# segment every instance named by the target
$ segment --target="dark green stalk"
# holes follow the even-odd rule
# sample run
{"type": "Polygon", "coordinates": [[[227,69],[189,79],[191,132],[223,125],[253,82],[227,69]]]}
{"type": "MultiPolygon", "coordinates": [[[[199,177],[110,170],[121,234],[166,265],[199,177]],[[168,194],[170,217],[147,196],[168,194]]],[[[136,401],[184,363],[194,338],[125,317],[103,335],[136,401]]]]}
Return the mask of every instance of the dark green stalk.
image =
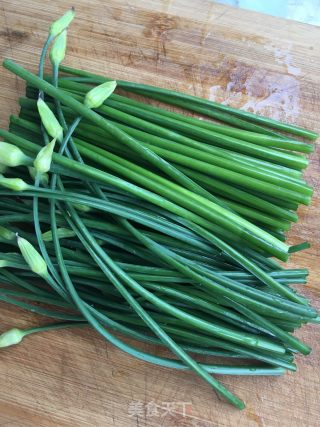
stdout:
{"type": "MultiPolygon", "coordinates": [[[[211,378],[201,366],[199,365],[178,346],[159,326],[141,307],[119,281],[104,267],[103,270],[107,276],[109,275],[119,291],[148,325],[159,337],[163,342],[167,344],[176,355],[180,357],[183,362],[197,373],[232,403],[240,409],[244,407],[244,403],[233,395],[219,383],[211,378]]],[[[86,311],[80,303],[65,266],[60,247],[58,238],[56,233],[52,233],[55,239],[55,246],[59,261],[60,267],[70,293],[75,302],[82,311],[86,311]]],[[[69,207],[73,219],[81,223],[81,230],[91,237],[80,218],[72,207],[69,207]]],[[[104,255],[105,260],[111,262],[111,258],[107,257],[105,253],[102,251],[93,238],[90,239],[95,245],[104,255]]],[[[121,271],[114,263],[110,263],[121,271]]],[[[91,251],[91,255],[93,256],[93,251],[91,251]]],[[[56,229],[56,224],[53,225],[56,229]]],[[[104,265],[101,263],[100,267],[104,265]]]]}
{"type": "Polygon", "coordinates": [[[243,110],[236,109],[223,104],[215,103],[214,107],[219,106],[218,111],[211,107],[212,101],[210,101],[199,98],[197,99],[201,102],[189,102],[189,98],[182,97],[178,99],[174,97],[150,92],[143,90],[135,90],[132,92],[139,94],[170,104],[225,122],[248,131],[255,132],[280,138],[282,137],[282,135],[266,128],[272,128],[308,139],[313,141],[318,138],[318,133],[292,125],[281,122],[265,117],[256,115],[243,110]]]}
{"type": "Polygon", "coordinates": [[[266,319],[249,309],[234,301],[230,301],[231,306],[235,308],[238,312],[244,315],[249,319],[264,328],[265,328],[271,332],[283,342],[286,343],[289,348],[293,348],[297,350],[306,355],[310,353],[311,350],[310,347],[302,343],[297,339],[293,336],[287,333],[277,326],[270,321],[266,319]]]}
{"type": "MultiPolygon", "coordinates": [[[[90,110],[74,99],[68,96],[63,92],[48,83],[43,81],[16,64],[9,60],[4,60],[4,66],[28,81],[29,83],[33,84],[50,95],[72,108],[77,112],[95,123],[102,128],[110,132],[122,142],[135,145],[136,141],[120,130],[112,125],[97,114],[90,110]]],[[[152,161],[155,159],[151,151],[147,157],[152,161]]],[[[160,160],[157,158],[156,163],[160,160]]],[[[276,242],[275,238],[273,243],[276,242]]]]}
{"type": "MultiPolygon", "coordinates": [[[[33,209],[34,227],[36,236],[40,251],[46,262],[50,271],[54,274],[55,279],[50,279],[52,284],[54,288],[61,296],[65,296],[64,290],[63,290],[60,278],[51,261],[46,249],[45,244],[42,238],[42,234],[39,216],[39,206],[38,197],[35,195],[33,198],[33,209]]],[[[38,73],[38,78],[41,79],[43,78],[43,73],[45,60],[48,48],[51,42],[54,38],[51,34],[49,34],[46,41],[41,53],[39,64],[38,73]]],[[[44,144],[47,145],[49,142],[48,136],[42,124],[41,125],[41,132],[43,139],[44,144]]],[[[40,184],[40,176],[37,172],[35,179],[34,187],[38,188],[40,184]]],[[[43,99],[44,95],[43,91],[39,87],[39,97],[43,99]]]]}
{"type": "MultiPolygon", "coordinates": [[[[226,349],[236,349],[236,351],[248,357],[255,358],[274,364],[285,367],[288,369],[294,369],[294,367],[286,362],[281,362],[279,358],[275,359],[274,357],[270,358],[270,356],[264,355],[247,349],[243,349],[238,347],[236,348],[234,344],[228,344],[216,339],[205,337],[201,338],[201,342],[209,341],[211,345],[226,349]]],[[[109,326],[114,329],[118,330],[126,335],[126,331],[118,324],[116,328],[115,329],[114,323],[110,325],[110,320],[103,315],[99,313],[99,317],[107,321],[109,326]]],[[[141,334],[140,335],[133,331],[127,336],[132,336],[139,339],[150,341],[151,337],[149,338],[142,339],[141,334]]],[[[56,313],[56,315],[51,311],[48,313],[43,313],[42,309],[40,309],[41,314],[48,315],[54,317],[63,318],[60,313],[56,313]]],[[[196,337],[199,341],[199,334],[193,336],[189,332],[189,340],[193,341],[196,337]]],[[[30,306],[36,308],[32,311],[38,312],[38,307],[30,306]]],[[[165,329],[172,330],[168,326],[164,326],[165,329]]],[[[184,332],[182,336],[186,336],[186,332],[184,332]]],[[[190,352],[194,350],[194,348],[190,348],[190,352]]],[[[177,329],[173,332],[177,333],[177,329]]],[[[22,308],[28,308],[27,306],[22,308]]],[[[14,304],[15,302],[10,301],[14,304]]],[[[19,302],[16,303],[19,305],[19,302]]]]}
{"type": "Polygon", "coordinates": [[[185,174],[192,176],[194,180],[201,182],[208,190],[222,196],[248,205],[270,214],[287,220],[296,222],[299,219],[297,214],[286,209],[280,207],[273,203],[271,203],[241,189],[220,181],[212,177],[190,169],[180,165],[176,166],[183,170],[185,174]]]}
{"type": "Polygon", "coordinates": [[[213,131],[234,137],[238,139],[273,148],[296,151],[304,153],[311,153],[315,150],[313,145],[304,143],[296,140],[275,136],[252,132],[228,126],[219,125],[205,120],[201,120],[181,114],[175,113],[164,109],[140,102],[130,98],[129,98],[115,94],[111,97],[120,102],[126,103],[143,108],[168,117],[183,121],[189,124],[195,125],[205,129],[213,131]]]}
{"type": "Polygon", "coordinates": [[[187,123],[166,117],[165,119],[161,116],[141,108],[134,107],[130,105],[114,101],[108,100],[107,106],[101,107],[100,111],[109,115],[111,110],[113,115],[114,115],[112,108],[119,110],[124,113],[126,113],[125,118],[129,114],[139,118],[153,122],[161,126],[168,127],[176,131],[181,132],[186,135],[203,141],[209,143],[217,144],[221,146],[227,146],[241,152],[256,154],[257,157],[261,157],[270,160],[275,161],[288,167],[300,170],[307,166],[307,161],[304,157],[280,151],[267,147],[263,147],[250,142],[246,142],[230,136],[220,134],[217,132],[194,126],[187,123]]]}
{"type": "MultiPolygon", "coordinates": [[[[212,228],[214,224],[195,214],[151,192],[135,186],[123,180],[89,166],[84,167],[77,162],[62,157],[55,153],[53,156],[54,161],[61,165],[65,165],[69,169],[73,169],[81,174],[99,181],[115,185],[140,197],[142,197],[181,216],[199,223],[207,227],[212,228]]],[[[261,234],[265,235],[265,239],[259,243],[282,259],[286,259],[288,250],[286,245],[255,227],[246,222],[244,222],[261,234]]],[[[1,129],[0,134],[9,140],[15,142],[15,144],[33,151],[37,151],[37,146],[19,137],[13,135],[1,129]]],[[[214,213],[195,203],[194,204],[195,209],[211,217],[214,213]]],[[[141,178],[137,173],[129,171],[117,163],[116,168],[132,175],[141,182],[141,178]]],[[[162,186],[161,189],[175,199],[179,196],[174,191],[162,186]]],[[[193,203],[192,201],[187,201],[180,197],[180,200],[184,203],[193,203]]],[[[86,151],[90,157],[92,153],[88,149],[86,151]]],[[[186,190],[182,189],[181,191],[186,192],[192,194],[186,190]]],[[[157,191],[161,186],[157,185],[157,191]]],[[[217,206],[219,210],[224,209],[217,206]]],[[[245,221],[238,217],[238,220],[245,221]]],[[[109,161],[109,165],[114,164],[109,161]]],[[[148,179],[143,180],[148,183],[148,179]]],[[[83,147],[80,151],[84,152],[83,147]]],[[[234,217],[235,215],[228,213],[234,217]]],[[[171,186],[173,184],[168,182],[171,186]]],[[[193,198],[197,196],[193,195],[193,198]]]]}
{"type": "MultiPolygon", "coordinates": [[[[236,109],[228,106],[203,99],[193,96],[170,90],[142,84],[118,80],[117,81],[118,86],[130,91],[138,91],[139,93],[148,94],[148,96],[153,97],[160,94],[165,96],[165,101],[167,102],[171,101],[173,103],[176,99],[186,101],[186,105],[189,105],[189,109],[193,109],[196,105],[204,106],[207,111],[218,109],[224,112],[229,113],[253,122],[260,123],[266,126],[275,128],[286,132],[290,132],[294,134],[313,140],[319,136],[314,132],[310,131],[292,125],[281,123],[275,120],[257,115],[241,110],[236,109]]],[[[80,76],[93,78],[97,84],[102,83],[111,79],[103,77],[87,72],[64,66],[59,68],[66,73],[73,74],[80,76]]]]}
{"type": "MultiPolygon", "coordinates": [[[[194,159],[202,161],[202,164],[208,163],[207,168],[212,165],[219,166],[225,169],[231,170],[265,181],[276,184],[283,187],[295,189],[302,192],[308,189],[307,194],[311,194],[310,189],[302,183],[300,179],[290,178],[285,173],[283,174],[255,166],[252,166],[241,162],[241,159],[232,158],[231,154],[229,158],[213,155],[209,153],[204,153],[198,149],[188,147],[179,143],[172,144],[172,142],[161,138],[153,137],[137,130],[129,128],[126,126],[120,126],[122,129],[136,137],[139,138],[143,135],[141,144],[149,146],[155,152],[160,154],[164,158],[177,163],[185,161],[189,167],[193,168],[194,159]]],[[[87,140],[100,142],[99,146],[105,147],[109,147],[111,142],[111,147],[119,145],[114,141],[106,140],[106,134],[100,131],[93,126],[84,124],[77,131],[78,134],[87,138],[87,140]]],[[[223,178],[223,174],[220,176],[223,178]]]]}
{"type": "MultiPolygon", "coordinates": [[[[206,371],[199,365],[165,333],[146,311],[142,309],[140,305],[132,296],[115,276],[111,272],[104,263],[108,263],[119,272],[123,272],[111,260],[95,241],[82,223],[81,232],[84,233],[88,243],[76,228],[70,223],[74,230],[90,254],[96,261],[99,266],[112,281],[124,298],[126,299],[139,315],[158,336],[186,365],[197,373],[202,378],[238,408],[244,408],[244,403],[233,395],[217,381],[208,375],[206,371]],[[95,249],[91,248],[91,244],[95,249]],[[99,258],[102,256],[103,260],[99,258]]],[[[73,286],[63,262],[62,256],[60,261],[66,283],[74,301],[90,323],[98,330],[98,325],[95,319],[91,315],[87,308],[84,307],[73,286]]],[[[78,216],[71,206],[71,216],[76,222],[81,222],[78,216]]]]}
{"type": "MultiPolygon", "coordinates": [[[[216,132],[200,128],[175,120],[167,118],[164,121],[163,117],[151,113],[143,110],[120,103],[108,101],[108,105],[101,106],[97,111],[111,118],[126,124],[130,124],[143,129],[150,128],[150,121],[156,123],[158,127],[152,126],[160,136],[167,135],[166,127],[173,129],[174,137],[176,141],[181,139],[175,131],[178,131],[207,143],[211,143],[218,146],[231,148],[236,151],[242,152],[251,155],[289,167],[299,170],[305,168],[309,162],[302,156],[295,155],[282,151],[276,150],[240,140],[229,136],[220,134],[216,132]]],[[[64,91],[64,94],[80,101],[84,97],[64,91]]],[[[110,127],[109,131],[114,137],[115,134],[110,127]]],[[[107,130],[105,126],[103,130],[107,130]]]]}
{"type": "MultiPolygon", "coordinates": [[[[210,130],[225,134],[231,136],[261,145],[268,146],[275,148],[286,149],[296,151],[300,151],[304,153],[311,153],[314,149],[313,145],[294,140],[283,138],[284,137],[270,136],[259,133],[250,132],[232,127],[213,123],[205,120],[201,120],[181,114],[170,111],[123,96],[122,96],[113,93],[109,99],[131,105],[135,107],[139,107],[151,112],[167,117],[181,121],[210,130]]],[[[61,77],[60,82],[60,87],[73,91],[84,93],[88,92],[92,87],[92,86],[75,82],[61,77]]]]}
{"type": "MultiPolygon", "coordinates": [[[[225,243],[219,239],[214,237],[211,233],[206,234],[202,228],[197,228],[197,231],[201,233],[209,240],[218,247],[228,254],[247,269],[260,278],[264,282],[268,283],[272,283],[272,286],[279,286],[279,290],[286,293],[291,294],[289,288],[286,289],[278,284],[270,277],[251,262],[245,257],[225,243]]],[[[34,193],[47,198],[54,198],[62,200],[67,200],[75,203],[79,202],[79,195],[71,196],[66,193],[60,194],[57,192],[52,193],[45,190],[41,190],[40,192],[34,193]]],[[[108,206],[106,202],[93,203],[92,198],[86,197],[84,199],[82,195],[81,203],[90,205],[95,207],[101,210],[108,206]]],[[[196,228],[195,224],[188,223],[187,226],[191,228],[196,228]]],[[[32,196],[34,192],[25,192],[22,194],[32,196]]],[[[109,205],[108,211],[114,212],[118,212],[123,215],[121,211],[111,210],[109,205]]],[[[294,298],[300,301],[298,296],[296,294],[294,298]]],[[[130,216],[126,215],[126,217],[130,219],[130,216]]],[[[198,280],[199,278],[195,279],[198,280]]]]}
{"type": "MultiPolygon", "coordinates": [[[[43,48],[41,52],[38,69],[38,74],[39,78],[43,79],[43,73],[45,61],[47,53],[49,46],[54,38],[53,36],[49,34],[47,38],[43,48]]],[[[39,91],[39,96],[43,98],[43,91],[39,91]]]]}
{"type": "MultiPolygon", "coordinates": [[[[258,228],[231,212],[227,212],[224,208],[207,203],[203,199],[159,176],[119,157],[105,151],[82,142],[78,147],[81,154],[106,166],[111,169],[149,189],[154,189],[160,194],[176,203],[178,203],[186,208],[198,213],[203,217],[238,234],[239,230],[242,238],[247,239],[256,245],[266,248],[272,253],[275,253],[277,245],[281,251],[278,241],[258,228]],[[95,153],[99,154],[98,158],[95,153]]],[[[282,251],[285,250],[285,245],[282,245],[282,251]]],[[[277,252],[277,256],[281,255],[277,252]]],[[[193,221],[195,219],[193,214],[193,221]]]]}
{"type": "MultiPolygon", "coordinates": [[[[301,172],[296,170],[292,169],[253,157],[213,145],[209,145],[205,143],[184,136],[146,121],[129,116],[127,118],[127,123],[131,123],[133,127],[140,123],[142,128],[148,129],[148,133],[121,123],[117,122],[117,124],[120,128],[139,140],[146,142],[154,141],[152,143],[166,141],[171,143],[171,147],[176,146],[171,141],[175,141],[187,146],[211,153],[227,159],[236,160],[242,163],[251,165],[266,171],[271,170],[288,177],[297,178],[301,178],[301,172]],[[156,136],[155,134],[161,135],[162,137],[156,136]]],[[[22,106],[26,106],[28,108],[23,110],[23,114],[33,117],[33,112],[32,108],[33,104],[32,100],[21,97],[19,101],[22,106]]],[[[74,115],[68,107],[63,107],[65,113],[71,116],[74,115]]],[[[96,130],[96,132],[101,133],[100,129],[96,130]]]]}

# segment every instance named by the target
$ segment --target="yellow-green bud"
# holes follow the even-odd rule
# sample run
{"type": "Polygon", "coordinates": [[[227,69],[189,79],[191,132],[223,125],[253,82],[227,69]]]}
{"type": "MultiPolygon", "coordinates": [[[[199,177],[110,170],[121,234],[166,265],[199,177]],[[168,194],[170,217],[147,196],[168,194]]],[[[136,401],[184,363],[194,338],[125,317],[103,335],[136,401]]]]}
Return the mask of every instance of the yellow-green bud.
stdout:
{"type": "Polygon", "coordinates": [[[24,165],[28,165],[32,162],[31,158],[24,154],[20,148],[16,147],[17,146],[2,141],[1,143],[0,141],[0,160],[1,164],[5,166],[14,167],[24,165]]]}
{"type": "Polygon", "coordinates": [[[35,160],[34,161],[34,166],[37,172],[41,174],[46,173],[50,170],[52,158],[53,151],[55,146],[56,139],[53,139],[52,141],[41,149],[37,155],[35,160]]]}
{"type": "MultiPolygon", "coordinates": [[[[76,235],[75,232],[70,229],[64,228],[62,227],[57,229],[57,233],[60,240],[61,239],[70,237],[74,237],[76,235]]],[[[52,234],[52,230],[48,230],[48,231],[42,234],[42,237],[45,242],[51,242],[53,237],[52,234]]]]}
{"type": "Polygon", "coordinates": [[[45,128],[47,132],[51,137],[56,139],[61,142],[63,138],[63,130],[60,124],[51,110],[44,101],[40,98],[38,98],[37,105],[38,109],[41,119],[42,123],[45,128]]]}
{"type": "MultiPolygon", "coordinates": [[[[49,175],[46,173],[44,173],[40,175],[40,182],[42,186],[46,187],[48,185],[49,181],[49,175]]],[[[37,172],[35,168],[30,166],[29,168],[28,166],[29,173],[31,177],[34,181],[36,178],[37,172]]]]}
{"type": "Polygon", "coordinates": [[[69,26],[75,15],[75,11],[73,7],[57,20],[52,23],[50,27],[49,33],[52,37],[56,37],[58,35],[69,26]]]}
{"type": "Polygon", "coordinates": [[[45,261],[39,253],[33,246],[32,244],[25,239],[17,235],[17,242],[22,255],[26,262],[29,266],[32,271],[42,277],[46,277],[48,273],[47,272],[47,266],[45,261]]]}
{"type": "Polygon", "coordinates": [[[5,227],[4,227],[0,225],[0,238],[7,240],[13,240],[15,236],[15,233],[5,227]]]}
{"type": "Polygon", "coordinates": [[[50,60],[52,64],[58,66],[63,60],[65,56],[66,51],[67,39],[67,30],[64,30],[58,35],[54,41],[54,42],[49,54],[50,60]]]}
{"type": "Polygon", "coordinates": [[[84,103],[87,107],[91,109],[95,108],[99,108],[104,102],[114,91],[116,87],[117,83],[116,81],[110,81],[102,84],[93,88],[93,89],[86,93],[84,101],[84,103]]]}
{"type": "Polygon", "coordinates": [[[7,166],[3,164],[0,163],[0,174],[2,174],[6,172],[7,170],[7,166]]]}
{"type": "Polygon", "coordinates": [[[4,348],[13,345],[19,344],[22,340],[24,336],[24,332],[16,328],[13,328],[5,332],[0,335],[0,348],[4,348]]]}
{"type": "Polygon", "coordinates": [[[8,188],[14,191],[23,191],[29,189],[30,186],[24,181],[22,179],[18,178],[6,178],[2,175],[0,173],[0,185],[4,187],[8,188]]]}

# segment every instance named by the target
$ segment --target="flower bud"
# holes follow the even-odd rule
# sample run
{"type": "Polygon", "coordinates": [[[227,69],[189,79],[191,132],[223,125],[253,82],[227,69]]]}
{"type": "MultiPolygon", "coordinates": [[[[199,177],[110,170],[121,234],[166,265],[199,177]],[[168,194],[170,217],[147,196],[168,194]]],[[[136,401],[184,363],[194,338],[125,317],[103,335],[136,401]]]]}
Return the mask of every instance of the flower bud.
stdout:
{"type": "Polygon", "coordinates": [[[104,102],[114,91],[116,87],[117,83],[116,81],[109,81],[95,87],[85,94],[84,105],[91,109],[100,107],[104,102]]]}
{"type": "Polygon", "coordinates": [[[32,162],[31,158],[27,156],[17,147],[16,146],[2,141],[1,143],[0,141],[0,160],[1,164],[5,166],[14,167],[24,165],[28,165],[32,162]]]}
{"type": "MultiPolygon", "coordinates": [[[[61,239],[70,237],[74,237],[76,235],[75,232],[70,229],[64,228],[62,227],[57,229],[57,233],[60,240],[61,239]]],[[[52,230],[48,230],[48,231],[42,234],[42,237],[45,242],[51,242],[53,237],[52,236],[52,230]]]]}
{"type": "Polygon", "coordinates": [[[75,11],[73,7],[62,16],[51,24],[49,32],[50,36],[55,37],[58,35],[67,28],[72,21],[75,15],[75,11]]]}
{"type": "Polygon", "coordinates": [[[23,191],[29,189],[30,186],[24,181],[22,179],[18,178],[6,178],[2,175],[0,173],[0,185],[4,187],[8,188],[14,191],[23,191]]]}
{"type": "Polygon", "coordinates": [[[38,153],[34,162],[35,171],[41,174],[46,173],[50,170],[53,152],[56,140],[57,139],[53,139],[50,143],[43,147],[38,153]]]}
{"type": "Polygon", "coordinates": [[[64,30],[58,35],[54,41],[54,42],[49,54],[50,60],[52,64],[58,66],[63,60],[65,56],[67,41],[67,30],[64,30]]]}
{"type": "Polygon", "coordinates": [[[22,340],[24,336],[24,332],[16,328],[13,328],[5,332],[0,335],[0,348],[9,347],[9,346],[19,344],[22,340]]]}
{"type": "Polygon", "coordinates": [[[34,248],[32,244],[25,239],[17,235],[17,242],[22,255],[26,262],[29,266],[32,271],[42,277],[46,277],[48,273],[47,268],[45,261],[35,248],[34,248]]]}
{"type": "Polygon", "coordinates": [[[7,240],[13,240],[15,236],[15,233],[8,229],[0,225],[0,238],[7,240]]]}
{"type": "Polygon", "coordinates": [[[37,103],[38,110],[41,118],[42,123],[45,128],[47,132],[51,137],[56,139],[61,142],[63,138],[63,130],[60,124],[51,110],[43,100],[39,97],[37,103]]]}
{"type": "MultiPolygon", "coordinates": [[[[48,186],[49,180],[49,175],[46,173],[44,173],[40,175],[40,184],[44,187],[48,186]]],[[[31,177],[34,181],[36,178],[37,172],[35,168],[30,166],[29,168],[28,166],[29,173],[31,177]]]]}

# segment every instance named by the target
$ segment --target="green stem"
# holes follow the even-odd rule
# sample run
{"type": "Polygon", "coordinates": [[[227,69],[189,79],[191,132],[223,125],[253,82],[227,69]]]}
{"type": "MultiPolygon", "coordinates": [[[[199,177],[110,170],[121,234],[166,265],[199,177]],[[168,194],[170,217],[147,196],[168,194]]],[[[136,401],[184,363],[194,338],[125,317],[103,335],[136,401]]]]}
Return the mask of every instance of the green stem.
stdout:
{"type": "Polygon", "coordinates": [[[81,321],[77,322],[64,322],[51,324],[33,328],[27,329],[23,331],[25,336],[35,333],[48,331],[53,330],[65,329],[70,328],[77,328],[87,326],[87,322],[83,321],[84,322],[81,321]]]}
{"type": "MultiPolygon", "coordinates": [[[[161,329],[157,323],[147,313],[119,281],[103,263],[106,262],[114,266],[111,260],[95,241],[85,227],[71,206],[71,216],[76,222],[80,222],[82,233],[85,233],[86,238],[90,244],[89,246],[78,230],[71,224],[74,230],[82,242],[86,247],[91,256],[95,259],[100,268],[111,278],[114,284],[122,295],[130,304],[139,315],[158,336],[189,368],[193,370],[209,384],[234,405],[240,409],[244,409],[244,403],[236,397],[217,381],[208,375],[208,373],[199,365],[161,329]],[[105,258],[103,262],[95,252],[96,251],[105,258]],[[95,249],[95,251],[91,248],[91,244],[95,249]]],[[[96,329],[100,331],[99,325],[94,318],[80,300],[73,286],[63,262],[62,258],[61,266],[68,289],[75,303],[86,318],[96,329]]],[[[122,270],[117,267],[118,271],[122,270]]]]}
{"type": "MultiPolygon", "coordinates": [[[[162,207],[183,217],[189,219],[207,227],[217,229],[215,225],[206,219],[179,206],[162,197],[127,182],[121,179],[87,165],[85,166],[54,153],[53,158],[54,161],[70,170],[76,171],[83,176],[90,177],[102,183],[112,184],[129,192],[150,201],[155,204],[162,207]]],[[[259,240],[254,235],[246,234],[249,238],[254,240],[271,253],[283,260],[287,260],[288,247],[284,244],[246,221],[238,217],[238,221],[240,220],[244,224],[248,224],[250,228],[255,229],[259,234],[264,236],[265,240],[259,240]]],[[[200,212],[209,218],[212,218],[213,212],[191,200],[186,200],[174,191],[167,187],[162,185],[160,190],[171,196],[174,201],[178,196],[183,204],[192,205],[196,211],[200,212]]],[[[36,145],[17,136],[11,134],[1,129],[0,134],[9,140],[15,142],[15,144],[33,151],[37,153],[38,149],[36,145]]],[[[147,178],[142,177],[136,172],[130,171],[118,163],[108,161],[108,165],[114,165],[117,169],[122,171],[127,175],[128,173],[140,182],[143,179],[143,181],[154,188],[154,184],[147,178]]],[[[82,154],[85,149],[88,156],[92,156],[90,150],[82,148],[82,154]]],[[[187,190],[181,189],[179,193],[192,194],[187,190]]],[[[159,191],[161,185],[158,184],[155,189],[159,191]]],[[[232,213],[228,212],[228,216],[236,217],[232,213]]],[[[216,210],[224,210],[217,205],[216,210]]],[[[98,159],[93,160],[106,161],[104,158],[98,159]]],[[[245,228],[241,228],[241,232],[245,232],[245,228]]],[[[168,180],[167,182],[171,186],[173,185],[168,180]]],[[[158,181],[162,177],[157,177],[158,181]]],[[[210,202],[210,207],[214,204],[210,202]]],[[[216,214],[215,219],[219,218],[216,214]]],[[[193,195],[193,199],[197,196],[193,195]]]]}
{"type": "MultiPolygon", "coordinates": [[[[235,115],[242,118],[271,127],[302,136],[308,139],[314,140],[318,137],[317,133],[300,128],[292,125],[281,123],[275,120],[257,115],[241,110],[236,109],[228,106],[203,99],[190,95],[170,90],[142,84],[118,80],[117,81],[117,85],[126,89],[129,90],[142,92],[153,98],[154,94],[163,96],[165,95],[166,102],[175,102],[175,100],[180,100],[187,101],[186,103],[192,111],[194,106],[200,105],[205,107],[207,111],[218,109],[224,112],[235,115]]],[[[87,77],[93,77],[96,81],[97,84],[112,80],[92,73],[87,72],[64,66],[59,68],[66,73],[87,77]]]]}
{"type": "MultiPolygon", "coordinates": [[[[283,375],[285,372],[284,368],[256,365],[249,365],[249,364],[238,366],[219,364],[205,364],[203,363],[199,365],[206,371],[211,374],[226,375],[242,375],[257,376],[270,375],[274,376],[283,375]]],[[[24,337],[31,334],[53,330],[75,328],[79,328],[88,326],[88,322],[84,321],[82,322],[64,322],[51,324],[29,329],[23,330],[24,337]]],[[[153,356],[154,360],[152,363],[157,360],[157,364],[179,370],[187,370],[188,368],[183,364],[176,360],[153,356]]]]}
{"type": "MultiPolygon", "coordinates": [[[[246,131],[229,126],[225,126],[204,120],[201,120],[181,114],[166,110],[165,109],[137,101],[137,100],[115,94],[112,94],[108,99],[131,105],[135,107],[139,107],[162,116],[185,122],[189,124],[201,127],[205,129],[214,131],[240,139],[261,145],[276,148],[285,149],[307,153],[311,153],[315,149],[313,145],[286,138],[274,136],[270,136],[263,134],[246,131]]],[[[87,93],[92,87],[92,86],[75,82],[61,78],[59,82],[61,87],[71,91],[75,91],[79,93],[87,93]]]]}

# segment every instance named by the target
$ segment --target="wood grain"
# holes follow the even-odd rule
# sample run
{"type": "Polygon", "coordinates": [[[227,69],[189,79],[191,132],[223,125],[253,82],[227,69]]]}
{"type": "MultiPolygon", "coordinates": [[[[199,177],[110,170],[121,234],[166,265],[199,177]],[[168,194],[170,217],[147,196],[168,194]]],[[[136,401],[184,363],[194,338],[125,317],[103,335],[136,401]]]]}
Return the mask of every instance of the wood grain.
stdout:
{"type": "MultiPolygon", "coordinates": [[[[146,1],[126,0],[78,0],[76,4],[77,18],[69,32],[67,64],[118,78],[134,80],[158,85],[228,102],[236,106],[246,106],[258,112],[292,122],[319,131],[320,87],[320,28],[219,5],[201,0],[146,1]]],[[[240,412],[222,402],[195,375],[156,368],[131,358],[112,347],[90,330],[52,332],[26,339],[22,345],[0,352],[0,427],[85,427],[89,426],[142,427],[225,427],[229,426],[264,427],[313,427],[319,424],[320,405],[319,350],[320,328],[309,325],[297,334],[315,349],[309,358],[299,358],[297,374],[287,373],[284,378],[223,377],[222,381],[247,402],[247,408],[240,412]],[[180,414],[182,407],[177,405],[174,413],[160,416],[129,416],[134,402],[149,403],[165,406],[165,402],[190,402],[186,417],[180,414]]],[[[34,71],[50,22],[71,6],[66,1],[0,0],[0,58],[9,57],[34,71]]],[[[300,209],[300,222],[291,229],[290,238],[291,243],[307,239],[312,242],[312,249],[291,257],[290,266],[308,267],[311,271],[309,284],[304,290],[318,308],[319,284],[319,153],[315,152],[305,178],[316,188],[312,207],[300,209]]],[[[1,68],[0,125],[6,127],[9,115],[17,110],[17,97],[23,93],[24,84],[1,68]]],[[[4,330],[12,326],[27,327],[47,320],[2,304],[0,314],[0,329],[4,330]]],[[[163,350],[151,347],[159,355],[163,350]]]]}

